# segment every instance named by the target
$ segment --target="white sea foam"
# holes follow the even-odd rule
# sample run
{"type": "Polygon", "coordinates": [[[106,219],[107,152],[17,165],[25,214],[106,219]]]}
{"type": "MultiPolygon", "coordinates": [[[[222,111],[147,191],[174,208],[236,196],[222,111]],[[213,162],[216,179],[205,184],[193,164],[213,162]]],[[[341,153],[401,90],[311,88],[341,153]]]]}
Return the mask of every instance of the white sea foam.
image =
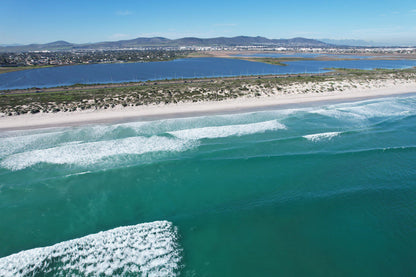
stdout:
{"type": "Polygon", "coordinates": [[[220,138],[232,136],[239,136],[246,135],[263,132],[271,130],[284,129],[286,128],[286,126],[274,120],[262,122],[247,124],[236,125],[218,126],[198,128],[182,130],[170,132],[169,133],[180,139],[188,139],[195,140],[207,138],[220,138]]]}
{"type": "Polygon", "coordinates": [[[328,132],[324,133],[320,133],[307,135],[303,136],[305,138],[310,141],[315,142],[323,140],[329,140],[333,138],[334,137],[338,136],[341,133],[339,132],[328,132]]]}
{"type": "Polygon", "coordinates": [[[96,163],[108,157],[126,154],[142,154],[152,152],[167,151],[165,152],[182,151],[190,148],[196,144],[194,142],[157,136],[151,137],[131,137],[122,139],[105,141],[71,144],[45,149],[36,150],[19,153],[8,156],[0,163],[2,167],[13,170],[19,170],[41,162],[57,164],[68,164],[87,165],[96,163]]]}
{"type": "Polygon", "coordinates": [[[334,118],[344,120],[348,120],[352,121],[361,122],[372,118],[381,117],[402,116],[406,116],[411,115],[416,113],[411,103],[405,103],[400,102],[400,99],[384,99],[382,100],[361,102],[358,106],[356,103],[352,103],[334,105],[319,109],[310,111],[311,113],[315,113],[334,118]]]}
{"type": "Polygon", "coordinates": [[[121,227],[76,239],[59,243],[52,246],[32,249],[20,252],[0,259],[0,276],[35,276],[39,274],[47,274],[55,276],[124,276],[128,275],[151,276],[175,276],[178,271],[181,258],[181,251],[177,242],[177,234],[173,224],[164,220],[131,226],[121,227]]]}
{"type": "Polygon", "coordinates": [[[0,138],[0,157],[3,156],[18,152],[27,148],[34,147],[40,147],[50,145],[56,136],[60,136],[61,132],[54,132],[50,133],[29,134],[25,135],[17,135],[6,137],[0,138]]]}

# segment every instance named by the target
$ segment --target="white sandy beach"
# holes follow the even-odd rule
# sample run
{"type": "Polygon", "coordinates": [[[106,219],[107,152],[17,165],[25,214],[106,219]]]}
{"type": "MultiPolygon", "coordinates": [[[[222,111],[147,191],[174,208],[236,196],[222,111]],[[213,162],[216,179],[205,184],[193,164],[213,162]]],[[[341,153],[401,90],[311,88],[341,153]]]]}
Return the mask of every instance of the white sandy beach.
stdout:
{"type": "Polygon", "coordinates": [[[15,116],[0,116],[0,131],[65,126],[75,126],[84,124],[103,123],[112,123],[158,119],[159,118],[182,117],[199,116],[207,114],[219,114],[261,110],[266,109],[300,105],[314,105],[320,102],[343,102],[385,97],[416,92],[416,82],[412,80],[388,80],[375,80],[364,83],[339,82],[333,83],[327,83],[294,84],[286,86],[282,91],[277,92],[273,89],[253,88],[253,91],[263,91],[259,97],[250,96],[220,101],[170,104],[166,105],[154,105],[134,107],[125,107],[117,106],[111,109],[90,110],[70,112],[27,114],[15,116]]]}

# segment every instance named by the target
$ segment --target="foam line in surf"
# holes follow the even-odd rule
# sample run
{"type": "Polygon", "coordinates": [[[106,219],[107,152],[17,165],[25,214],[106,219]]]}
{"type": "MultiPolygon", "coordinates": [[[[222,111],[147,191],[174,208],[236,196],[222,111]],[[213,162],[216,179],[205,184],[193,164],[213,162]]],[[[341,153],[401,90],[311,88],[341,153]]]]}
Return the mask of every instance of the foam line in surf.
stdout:
{"type": "Polygon", "coordinates": [[[320,133],[307,135],[303,136],[305,138],[310,141],[315,142],[321,141],[324,140],[330,140],[335,137],[339,135],[341,133],[339,132],[328,132],[324,133],[320,133]]]}
{"type": "Polygon", "coordinates": [[[50,145],[53,140],[62,133],[60,132],[54,132],[52,133],[44,133],[25,135],[21,135],[5,137],[1,138],[0,147],[0,157],[21,151],[28,148],[39,147],[50,145]]]}
{"type": "Polygon", "coordinates": [[[59,243],[52,246],[32,249],[20,252],[0,259],[0,276],[35,276],[39,274],[48,274],[52,276],[120,276],[132,275],[145,276],[175,276],[178,270],[181,259],[181,251],[177,242],[177,234],[173,224],[164,220],[131,226],[121,227],[76,239],[59,243]]]}
{"type": "Polygon", "coordinates": [[[258,133],[262,133],[268,131],[282,129],[286,129],[286,126],[280,123],[275,120],[261,122],[255,123],[234,125],[220,126],[206,127],[174,131],[168,133],[180,139],[195,140],[207,138],[222,138],[232,136],[240,136],[258,133]]]}
{"type": "Polygon", "coordinates": [[[66,164],[87,165],[95,163],[112,156],[127,154],[134,154],[138,155],[153,152],[158,152],[163,151],[168,152],[183,151],[192,147],[195,143],[187,141],[171,138],[156,136],[151,137],[131,137],[122,139],[73,144],[44,149],[30,151],[14,154],[7,157],[0,163],[2,167],[12,170],[18,170],[26,168],[42,162],[56,164],[66,164]]]}
{"type": "Polygon", "coordinates": [[[343,120],[358,121],[358,122],[367,120],[373,118],[381,117],[404,116],[414,115],[415,111],[413,107],[414,103],[409,99],[386,99],[381,99],[383,100],[359,102],[359,104],[355,103],[340,104],[336,105],[328,106],[320,109],[309,111],[313,113],[319,114],[325,116],[343,120]]]}

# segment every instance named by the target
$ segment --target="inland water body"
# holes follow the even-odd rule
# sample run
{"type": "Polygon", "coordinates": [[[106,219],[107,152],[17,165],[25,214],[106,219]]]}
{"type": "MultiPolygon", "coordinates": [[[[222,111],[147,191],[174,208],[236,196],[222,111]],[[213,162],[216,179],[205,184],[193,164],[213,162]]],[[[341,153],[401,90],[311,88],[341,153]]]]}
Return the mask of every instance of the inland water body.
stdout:
{"type": "Polygon", "coordinates": [[[415,276],[416,218],[416,96],[403,96],[350,103],[236,114],[76,127],[0,132],[0,276],[75,276],[251,276],[415,276]]]}
{"type": "Polygon", "coordinates": [[[190,58],[164,62],[133,63],[117,64],[100,64],[65,66],[59,67],[34,69],[0,74],[0,90],[29,88],[36,87],[43,88],[79,84],[111,83],[132,82],[154,80],[190,78],[221,77],[276,74],[322,73],[327,72],[326,68],[350,68],[363,69],[386,68],[390,69],[397,68],[406,68],[416,66],[416,60],[369,60],[365,59],[357,60],[325,61],[302,61],[286,62],[287,66],[282,66],[234,59],[212,58],[190,58]]]}

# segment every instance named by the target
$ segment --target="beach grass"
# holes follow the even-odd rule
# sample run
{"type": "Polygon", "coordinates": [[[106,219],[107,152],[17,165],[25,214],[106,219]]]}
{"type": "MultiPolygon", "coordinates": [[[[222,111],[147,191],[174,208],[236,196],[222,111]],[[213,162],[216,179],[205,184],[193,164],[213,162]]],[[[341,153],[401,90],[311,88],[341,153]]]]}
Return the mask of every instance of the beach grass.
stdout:
{"type": "Polygon", "coordinates": [[[46,113],[63,111],[67,112],[92,109],[106,109],[118,106],[141,106],[162,104],[213,101],[222,101],[228,99],[234,99],[242,97],[251,97],[268,96],[276,94],[305,93],[319,93],[327,91],[339,91],[364,85],[375,80],[416,80],[416,68],[398,70],[397,69],[369,70],[347,69],[333,69],[331,74],[314,75],[308,74],[281,76],[254,76],[227,78],[217,78],[186,80],[174,80],[153,82],[145,82],[133,84],[116,84],[104,86],[76,84],[72,86],[33,91],[29,92],[21,91],[3,91],[0,96],[0,113],[6,116],[41,112],[46,113]]]}

